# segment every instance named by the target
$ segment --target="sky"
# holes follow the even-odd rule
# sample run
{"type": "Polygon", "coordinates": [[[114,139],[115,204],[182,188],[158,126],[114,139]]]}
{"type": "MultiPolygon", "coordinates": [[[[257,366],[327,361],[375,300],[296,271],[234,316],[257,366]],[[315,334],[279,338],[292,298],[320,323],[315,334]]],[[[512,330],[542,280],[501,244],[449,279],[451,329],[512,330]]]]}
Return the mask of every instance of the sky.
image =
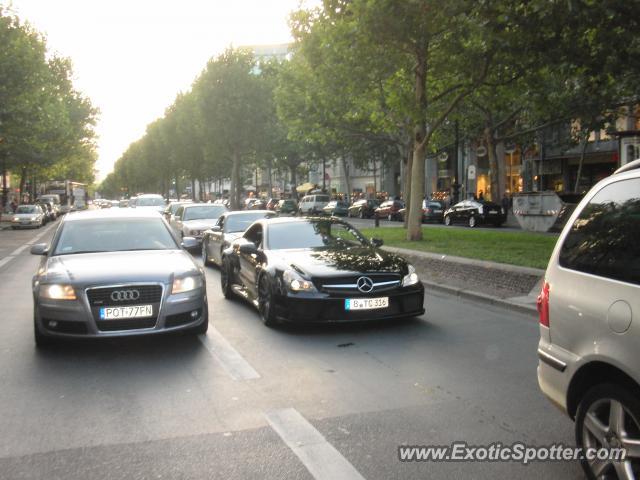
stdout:
{"type": "MultiPolygon", "coordinates": [[[[186,91],[211,58],[223,52],[230,45],[237,46],[288,43],[291,39],[287,22],[288,14],[300,6],[299,0],[14,0],[0,0],[0,4],[10,7],[16,14],[46,36],[49,50],[72,60],[74,69],[74,84],[101,112],[96,130],[98,135],[98,180],[102,179],[113,169],[113,164],[131,143],[143,135],[148,124],[162,115],[180,91],[186,91]]],[[[313,4],[313,0],[306,0],[301,4],[306,7],[313,4]]]]}

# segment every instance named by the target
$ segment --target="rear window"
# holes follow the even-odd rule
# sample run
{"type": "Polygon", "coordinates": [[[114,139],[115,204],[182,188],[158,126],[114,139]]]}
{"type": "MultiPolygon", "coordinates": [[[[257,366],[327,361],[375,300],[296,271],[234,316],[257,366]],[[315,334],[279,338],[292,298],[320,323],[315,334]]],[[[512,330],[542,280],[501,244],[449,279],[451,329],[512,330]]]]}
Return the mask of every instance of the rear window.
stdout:
{"type": "Polygon", "coordinates": [[[138,198],[136,204],[136,206],[142,207],[151,206],[164,206],[165,204],[164,199],[161,197],[148,197],[144,198],[138,198]]]}
{"type": "Polygon", "coordinates": [[[610,184],[600,190],[584,208],[574,223],[562,246],[559,259],[560,265],[569,269],[640,285],[640,201],[640,179],[629,179],[610,184]]]}
{"type": "Polygon", "coordinates": [[[219,218],[222,214],[226,212],[226,208],[224,206],[211,204],[206,206],[197,206],[186,208],[185,209],[182,219],[184,221],[204,219],[215,219],[219,218]]]}

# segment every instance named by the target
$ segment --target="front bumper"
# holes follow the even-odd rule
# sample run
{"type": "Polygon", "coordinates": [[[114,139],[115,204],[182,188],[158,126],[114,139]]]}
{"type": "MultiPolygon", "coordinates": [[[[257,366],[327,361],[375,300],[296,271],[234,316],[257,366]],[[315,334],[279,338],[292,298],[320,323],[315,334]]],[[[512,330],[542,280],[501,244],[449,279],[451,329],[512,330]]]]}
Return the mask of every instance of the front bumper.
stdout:
{"type": "Polygon", "coordinates": [[[290,293],[273,298],[277,319],[283,322],[311,324],[362,322],[380,320],[387,320],[419,316],[425,314],[424,303],[424,286],[419,283],[412,286],[370,295],[332,295],[320,293],[290,293]],[[389,306],[383,309],[365,310],[345,310],[345,298],[374,298],[376,297],[389,297],[389,306]]]}
{"type": "MultiPolygon", "coordinates": [[[[154,316],[147,318],[97,321],[85,294],[81,293],[76,301],[58,301],[39,298],[35,295],[34,304],[34,318],[35,326],[43,335],[64,338],[85,338],[124,337],[155,334],[192,329],[208,321],[207,301],[204,287],[191,292],[175,295],[163,295],[156,312],[154,307],[154,316]]],[[[164,286],[165,293],[168,287],[164,286]]]]}

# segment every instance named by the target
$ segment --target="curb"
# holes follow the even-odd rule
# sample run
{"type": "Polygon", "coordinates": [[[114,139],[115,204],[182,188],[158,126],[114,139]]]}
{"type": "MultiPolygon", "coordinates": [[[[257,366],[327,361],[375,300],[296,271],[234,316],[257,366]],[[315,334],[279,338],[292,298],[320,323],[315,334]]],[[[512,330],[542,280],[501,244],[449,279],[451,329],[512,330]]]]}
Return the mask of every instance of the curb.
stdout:
{"type": "Polygon", "coordinates": [[[518,313],[529,315],[534,315],[538,313],[536,307],[518,303],[497,297],[456,287],[453,287],[423,280],[422,282],[425,288],[435,290],[456,296],[457,297],[481,302],[486,304],[498,306],[518,313]]]}
{"type": "Polygon", "coordinates": [[[422,283],[427,289],[437,290],[458,297],[470,300],[473,300],[491,305],[495,305],[511,311],[528,315],[537,315],[538,311],[536,307],[514,302],[508,299],[496,297],[482,293],[463,289],[464,288],[453,287],[423,280],[422,283]]]}

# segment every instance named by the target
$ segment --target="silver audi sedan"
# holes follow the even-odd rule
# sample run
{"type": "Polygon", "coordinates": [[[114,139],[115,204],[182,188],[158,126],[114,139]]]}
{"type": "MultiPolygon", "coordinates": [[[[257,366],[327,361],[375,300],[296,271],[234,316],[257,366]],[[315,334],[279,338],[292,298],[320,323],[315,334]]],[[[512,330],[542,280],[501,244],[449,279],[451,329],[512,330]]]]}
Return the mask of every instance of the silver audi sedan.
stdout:
{"type": "Polygon", "coordinates": [[[196,247],[198,241],[186,236],[181,242],[176,239],[167,223],[157,212],[134,209],[109,209],[74,213],[64,217],[50,244],[37,244],[32,246],[30,253],[43,256],[33,282],[34,314],[34,333],[36,345],[43,346],[58,338],[135,336],[183,330],[195,334],[206,333],[208,326],[208,312],[204,272],[184,249],[196,247]]]}

